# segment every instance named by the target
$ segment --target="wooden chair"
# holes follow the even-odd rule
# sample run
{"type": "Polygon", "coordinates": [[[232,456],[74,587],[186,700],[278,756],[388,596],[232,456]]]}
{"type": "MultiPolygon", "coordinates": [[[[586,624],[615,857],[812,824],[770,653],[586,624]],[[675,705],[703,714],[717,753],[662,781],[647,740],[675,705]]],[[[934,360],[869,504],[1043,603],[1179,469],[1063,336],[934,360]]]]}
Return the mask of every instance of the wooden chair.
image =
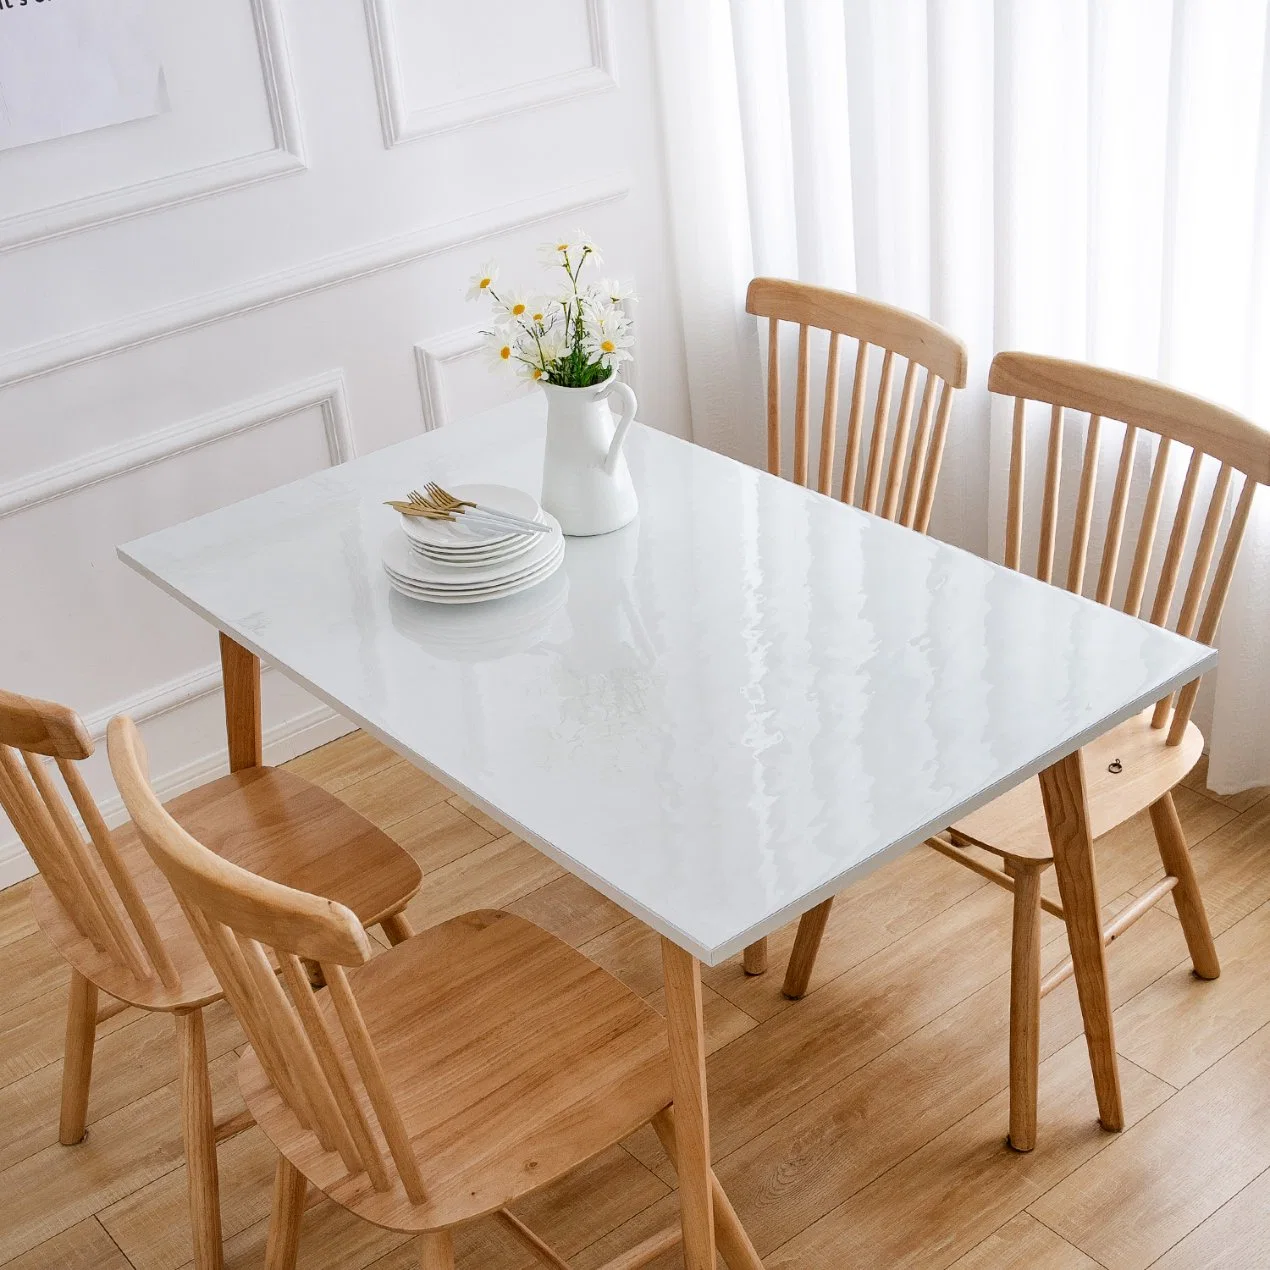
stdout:
{"type": "MultiPolygon", "coordinates": [[[[542,1264],[568,1270],[567,1264],[507,1208],[650,1122],[674,1159],[674,1128],[666,1021],[637,995],[562,941],[509,912],[472,911],[421,933],[373,959],[359,920],[341,903],[263,878],[208,850],[178,824],[149,789],[138,733],[130,720],[117,717],[109,727],[108,746],[116,781],[155,864],[165,873],[252,1043],[238,1070],[249,1111],[280,1152],[265,1265],[271,1270],[295,1266],[301,1219],[309,1184],[372,1224],[418,1234],[424,1270],[453,1268],[451,1229],[484,1215],[494,1215],[542,1264]],[[318,962],[327,987],[315,992],[299,959],[318,962]]],[[[757,1257],[711,1173],[717,1239],[730,1266],[762,1270],[757,1257]]],[[[604,1264],[603,1270],[635,1270],[679,1244],[678,1222],[604,1264]]]]}
{"type": "MultiPolygon", "coordinates": [[[[71,967],[59,1139],[71,1146],[84,1138],[97,1023],[129,1006],[174,1014],[179,1052],[182,1124],[188,1168],[195,1265],[201,1270],[222,1266],[216,1144],[251,1124],[249,1115],[214,1123],[202,1009],[222,997],[222,989],[164,877],[152,864],[132,824],[109,830],[76,764],[93,753],[93,742],[77,713],[66,707],[0,691],[0,801],[40,872],[31,901],[38,924],[71,967]],[[86,843],[44,759],[52,758],[89,835],[86,843]],[[113,1005],[98,1011],[99,990],[115,1000],[113,1005]]],[[[298,884],[349,907],[358,923],[380,923],[391,941],[406,940],[412,932],[401,911],[420,886],[422,874],[411,855],[333,796],[290,772],[257,766],[236,772],[175,799],[167,810],[227,860],[283,883],[298,884]]]]}
{"type": "MultiPolygon", "coordinates": [[[[748,286],[746,312],[768,318],[767,433],[768,471],[782,475],[780,322],[794,322],[799,326],[793,448],[793,480],[806,487],[809,481],[811,328],[830,332],[816,488],[825,495],[836,489],[842,502],[927,533],[947,434],[954,391],[966,385],[967,353],[962,341],[933,323],[910,312],[857,295],[782,279],[757,277],[748,286]],[[837,473],[836,446],[841,345],[844,336],[857,344],[841,476],[837,473]],[[874,346],[882,350],[881,369],[865,466],[861,469],[869,364],[874,346]],[[896,357],[907,360],[892,437],[891,412],[896,357]],[[919,378],[925,370],[915,433],[912,427],[919,378]]],[[[829,916],[830,900],[803,916],[798,945],[817,947],[829,916]]],[[[792,998],[805,995],[814,959],[791,958],[783,990],[792,998]]],[[[766,939],[746,948],[743,965],[747,974],[764,973],[768,960],[766,939]]]]}
{"type": "MultiPolygon", "coordinates": [[[[1038,780],[1029,780],[966,818],[928,845],[1014,893],[1010,1045],[1010,1143],[1023,1152],[1035,1146],[1040,999],[1075,974],[1102,1124],[1112,1131],[1124,1126],[1104,948],[1167,894],[1172,893],[1196,976],[1213,980],[1221,970],[1172,791],[1200,757],[1204,739],[1191,719],[1198,679],[1090,744],[1081,752],[1090,828],[1074,825],[1068,841],[1052,847],[1038,780]],[[1148,810],[1166,875],[1104,925],[1101,917],[1092,841],[1144,809],[1148,810]],[[1042,909],[1064,920],[1072,957],[1040,978],[1040,916],[1042,909]],[[1041,874],[1054,864],[1062,907],[1041,897],[1041,874]],[[1002,858],[999,870],[968,853],[967,847],[980,847],[1002,858]]],[[[1258,485],[1270,483],[1270,433],[1236,414],[1158,383],[1069,361],[1007,351],[993,359],[989,390],[1015,397],[1004,563],[1022,569],[1027,403],[1047,403],[1049,424],[1034,576],[1055,582],[1065,409],[1088,415],[1065,574],[1060,581],[1070,591],[1084,593],[1104,418],[1125,424],[1092,598],[1139,616],[1150,581],[1171,456],[1177,446],[1191,450],[1155,582],[1148,620],[1204,643],[1213,644],[1258,485]],[[1136,537],[1124,538],[1136,448],[1143,434],[1158,438],[1136,537]],[[1205,458],[1218,466],[1179,600],[1178,595],[1205,458]],[[1121,555],[1131,549],[1132,559],[1122,592],[1116,586],[1121,555]],[[1237,475],[1238,495],[1226,521],[1237,475]]],[[[800,951],[814,958],[815,946],[800,951]]]]}

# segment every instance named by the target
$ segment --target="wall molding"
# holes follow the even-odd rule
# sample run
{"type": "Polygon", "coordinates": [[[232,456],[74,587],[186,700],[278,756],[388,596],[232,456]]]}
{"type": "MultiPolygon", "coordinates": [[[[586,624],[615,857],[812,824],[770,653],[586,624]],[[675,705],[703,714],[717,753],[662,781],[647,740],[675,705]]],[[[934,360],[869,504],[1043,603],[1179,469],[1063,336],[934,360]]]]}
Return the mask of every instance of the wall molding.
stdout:
{"type": "MultiPolygon", "coordinates": [[[[331,466],[356,456],[342,371],[334,372],[147,435],[42,472],[0,490],[0,517],[43,503],[120,475],[234,436],[316,406],[321,410],[331,466]]],[[[221,666],[216,662],[149,688],[141,689],[84,716],[85,725],[96,743],[103,741],[110,719],[125,713],[142,725],[220,692],[222,684],[221,666]]],[[[323,705],[272,726],[265,734],[265,762],[280,762],[351,731],[350,723],[323,705]]],[[[172,798],[227,771],[227,749],[220,747],[174,770],[156,775],[153,785],[162,799],[172,798]]],[[[19,839],[0,840],[0,889],[17,882],[37,871],[19,839]]],[[[120,798],[115,796],[99,804],[108,824],[116,825],[127,818],[120,798]]],[[[263,674],[278,673],[265,666],[263,674]]]]}
{"type": "Polygon", "coordinates": [[[0,486],[0,519],[180,455],[255,429],[313,407],[320,409],[331,463],[336,465],[356,456],[343,371],[335,371],[270,393],[90,452],[40,470],[0,486]]]}
{"type": "Polygon", "coordinates": [[[323,258],[318,261],[76,333],[19,349],[0,359],[0,390],[230,319],[477,243],[509,232],[624,198],[629,192],[629,180],[613,177],[558,190],[323,258]]]}
{"type": "Polygon", "coordinates": [[[260,58],[265,98],[273,135],[272,148],[0,219],[0,252],[69,235],[78,231],[169,208],[265,180],[305,170],[307,166],[297,100],[282,15],[282,0],[249,0],[260,58]]]}
{"type": "Polygon", "coordinates": [[[393,12],[394,0],[364,0],[373,68],[385,147],[389,149],[401,143],[617,87],[617,75],[609,0],[585,0],[591,56],[590,66],[419,110],[410,110],[406,99],[393,12]]]}
{"type": "Polygon", "coordinates": [[[483,337],[480,327],[467,327],[416,344],[414,350],[425,432],[442,426],[450,421],[444,391],[444,370],[449,363],[477,352],[482,346],[483,337]]]}

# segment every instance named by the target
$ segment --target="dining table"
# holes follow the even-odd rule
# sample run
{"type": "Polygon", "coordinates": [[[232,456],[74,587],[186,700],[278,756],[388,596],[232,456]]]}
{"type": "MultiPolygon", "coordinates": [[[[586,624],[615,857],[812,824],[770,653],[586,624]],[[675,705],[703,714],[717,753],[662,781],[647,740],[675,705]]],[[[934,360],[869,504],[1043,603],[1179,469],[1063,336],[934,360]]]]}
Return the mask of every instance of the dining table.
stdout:
{"type": "MultiPolygon", "coordinates": [[[[684,1252],[687,1270],[762,1264],[712,1170],[700,967],[719,964],[1021,781],[1039,776],[1051,835],[1093,858],[1080,747],[1209,668],[1214,650],[643,424],[633,426],[625,447],[641,509],[633,524],[604,536],[568,539],[562,568],[522,594],[471,605],[437,605],[393,592],[381,564],[385,542],[403,531],[386,501],[434,479],[443,486],[492,481],[539,494],[544,452],[544,402],[536,393],[120,546],[119,557],[219,631],[230,769],[262,764],[260,664],[267,663],[579,877],[661,936],[684,1252]]],[[[1109,1001],[1081,995],[1087,1038],[1111,1026],[1109,1001]]]]}

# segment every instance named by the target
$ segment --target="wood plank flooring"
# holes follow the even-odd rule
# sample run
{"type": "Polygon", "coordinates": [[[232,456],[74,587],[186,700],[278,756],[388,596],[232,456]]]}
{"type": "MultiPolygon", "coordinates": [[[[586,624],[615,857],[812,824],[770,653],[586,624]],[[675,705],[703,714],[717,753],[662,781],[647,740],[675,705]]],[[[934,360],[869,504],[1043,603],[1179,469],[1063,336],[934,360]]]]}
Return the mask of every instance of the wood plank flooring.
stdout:
{"type": "MultiPolygon", "coordinates": [[[[1270,789],[1221,798],[1206,791],[1202,764],[1178,796],[1223,962],[1222,978],[1206,984],[1190,976],[1180,927],[1166,902],[1115,943],[1109,959],[1128,1126],[1119,1136],[1100,1130],[1072,982],[1044,1002],[1039,1148],[1026,1157],[1005,1148],[1010,907],[1006,894],[923,850],[874,873],[836,904],[808,998],[792,1004],[778,991],[794,929],[773,936],[770,973],[749,980],[736,961],[703,974],[715,1165],[768,1267],[991,1270],[1257,1270],[1270,1262],[1270,789]]],[[[32,923],[24,883],[0,893],[0,1266],[7,1270],[175,1270],[190,1263],[171,1022],[129,1009],[100,1029],[86,1142],[68,1149],[56,1143],[66,969],[32,923]]],[[[356,733],[289,764],[358,808],[415,854],[427,877],[408,914],[418,928],[475,906],[507,907],[582,948],[661,1009],[659,942],[640,923],[370,738],[356,733]]],[[[674,1218],[674,1176],[650,1131],[641,1132],[522,1206],[519,1215],[586,1270],[674,1218]]],[[[221,1147],[223,1225],[230,1268],[262,1265],[274,1154],[256,1128],[221,1147]]],[[[307,1270],[406,1270],[416,1264],[412,1243],[311,1197],[303,1228],[300,1263],[307,1270]]],[[[1099,844],[1102,890],[1116,909],[1160,875],[1149,823],[1141,816],[1099,844]]],[[[465,1229],[455,1243],[463,1270],[532,1270],[530,1256],[491,1220],[465,1229]]],[[[218,1112],[239,1107],[233,1068],[245,1038],[223,1003],[208,1012],[208,1040],[218,1112]]],[[[1052,965],[1066,952],[1060,923],[1044,919],[1045,962],[1052,965]]],[[[654,1264],[661,1270],[681,1265],[677,1252],[654,1264]]]]}

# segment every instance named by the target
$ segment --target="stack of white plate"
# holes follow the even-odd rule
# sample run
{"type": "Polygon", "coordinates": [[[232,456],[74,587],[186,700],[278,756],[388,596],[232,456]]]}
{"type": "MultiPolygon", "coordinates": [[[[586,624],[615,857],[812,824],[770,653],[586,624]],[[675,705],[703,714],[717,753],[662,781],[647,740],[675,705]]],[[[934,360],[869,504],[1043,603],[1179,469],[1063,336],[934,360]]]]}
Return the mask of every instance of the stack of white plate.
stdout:
{"type": "Polygon", "coordinates": [[[468,604],[515,594],[538,584],[553,574],[564,559],[564,540],[559,524],[529,495],[506,486],[481,484],[454,487],[449,491],[456,497],[548,526],[549,533],[534,533],[496,527],[460,518],[453,522],[401,516],[402,533],[395,533],[385,542],[383,563],[392,588],[409,597],[445,604],[468,604]]]}

